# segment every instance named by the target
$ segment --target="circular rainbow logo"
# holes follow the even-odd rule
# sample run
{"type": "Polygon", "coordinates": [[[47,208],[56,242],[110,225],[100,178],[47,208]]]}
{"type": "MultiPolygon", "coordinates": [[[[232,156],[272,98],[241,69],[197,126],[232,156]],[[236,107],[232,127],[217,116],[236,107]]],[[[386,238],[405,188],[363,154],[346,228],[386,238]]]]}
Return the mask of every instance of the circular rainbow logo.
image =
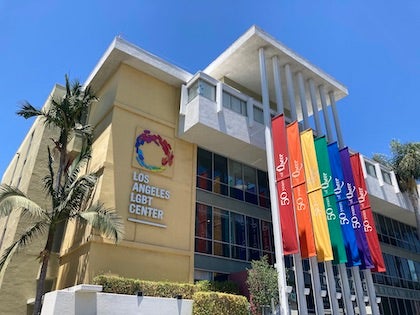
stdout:
{"type": "Polygon", "coordinates": [[[164,139],[159,135],[152,134],[149,130],[144,130],[142,134],[139,135],[136,139],[135,147],[136,149],[136,159],[140,166],[144,168],[153,172],[161,172],[165,170],[167,166],[171,166],[173,162],[174,156],[173,151],[170,144],[164,139]],[[154,143],[161,148],[164,154],[161,160],[161,165],[157,166],[146,163],[143,152],[141,148],[144,144],[149,144],[154,143]]]}

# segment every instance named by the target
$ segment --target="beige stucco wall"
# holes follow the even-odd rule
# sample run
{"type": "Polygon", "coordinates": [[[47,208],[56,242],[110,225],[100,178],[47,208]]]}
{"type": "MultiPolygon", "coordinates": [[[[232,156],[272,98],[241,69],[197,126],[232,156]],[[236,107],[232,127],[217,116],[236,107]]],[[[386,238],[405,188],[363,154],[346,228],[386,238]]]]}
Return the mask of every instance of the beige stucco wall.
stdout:
{"type": "MultiPolygon", "coordinates": [[[[95,141],[93,147],[93,157],[89,165],[90,170],[104,168],[95,196],[108,207],[116,209],[124,220],[126,232],[124,240],[117,245],[81,229],[72,224],[68,224],[67,233],[62,250],[61,264],[59,275],[58,288],[91,281],[94,276],[101,273],[110,273],[135,278],[154,280],[193,281],[195,193],[195,146],[176,137],[180,97],[180,88],[172,86],[126,65],[121,65],[117,71],[97,94],[101,100],[91,108],[89,121],[95,125],[95,141]],[[155,173],[141,168],[135,158],[135,144],[136,138],[145,128],[165,139],[172,147],[175,156],[173,164],[161,173],[155,173]],[[130,197],[134,182],[133,173],[142,173],[149,177],[149,185],[163,189],[170,192],[170,199],[164,199],[151,196],[151,207],[163,210],[163,219],[157,219],[134,214],[129,212],[130,197]],[[129,217],[167,226],[160,227],[127,221],[129,217]]],[[[159,165],[163,154],[161,148],[152,143],[142,146],[148,164],[159,165]]]]}
{"type": "MultiPolygon", "coordinates": [[[[45,199],[46,194],[43,190],[43,184],[42,179],[46,176],[48,156],[47,146],[53,147],[53,144],[50,138],[55,136],[55,131],[45,127],[43,123],[40,119],[36,119],[26,136],[18,150],[19,155],[19,159],[16,165],[16,157],[6,170],[3,176],[2,183],[10,184],[16,186],[30,197],[35,202],[44,207],[49,207],[49,200],[45,199]]],[[[35,286],[39,268],[38,257],[45,244],[45,238],[41,238],[32,240],[30,245],[16,254],[13,258],[6,271],[4,278],[0,280],[0,314],[26,314],[26,304],[27,300],[35,297],[35,286]]],[[[3,217],[0,223],[0,230],[2,234],[7,220],[7,228],[0,252],[9,246],[13,240],[17,238],[29,225],[29,217],[21,218],[19,210],[14,210],[8,219],[3,217]]],[[[61,95],[63,90],[57,85],[50,94],[53,95],[61,95]]],[[[49,280],[55,281],[55,275],[52,279],[48,276],[49,280]]],[[[50,268],[49,271],[54,273],[54,268],[50,268]]],[[[52,266],[56,260],[53,258],[52,266]]]]}

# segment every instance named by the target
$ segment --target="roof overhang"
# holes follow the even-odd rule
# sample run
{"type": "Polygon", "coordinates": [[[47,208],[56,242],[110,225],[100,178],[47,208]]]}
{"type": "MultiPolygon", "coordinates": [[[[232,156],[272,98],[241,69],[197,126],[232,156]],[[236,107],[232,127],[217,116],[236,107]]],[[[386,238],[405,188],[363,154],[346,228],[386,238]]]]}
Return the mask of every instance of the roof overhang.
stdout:
{"type": "MultiPolygon", "coordinates": [[[[288,48],[271,36],[256,26],[252,26],[249,30],[238,39],[226,50],[203,71],[207,74],[219,80],[225,77],[235,82],[261,96],[261,84],[259,58],[259,49],[263,47],[265,51],[267,74],[269,86],[269,96],[271,101],[275,101],[275,95],[272,63],[270,61],[273,56],[278,56],[280,67],[289,63],[292,73],[301,72],[303,76],[306,80],[310,78],[314,80],[315,86],[323,85],[327,93],[333,92],[336,101],[348,95],[348,91],[346,87],[324,72],[288,48]]],[[[284,99],[287,99],[286,83],[282,82],[284,99]]],[[[296,77],[295,80],[295,96],[298,100],[298,91],[296,77]]],[[[285,107],[291,106],[285,101],[285,107]]],[[[298,114],[301,115],[299,107],[298,114]]],[[[308,112],[312,113],[310,107],[308,112]]],[[[307,96],[309,102],[308,91],[307,96]]]]}
{"type": "Polygon", "coordinates": [[[193,75],[186,71],[134,45],[119,37],[116,37],[106,51],[83,85],[86,86],[90,85],[94,91],[98,91],[109,78],[118,68],[122,64],[126,64],[136,69],[152,76],[162,81],[174,86],[179,86],[189,80],[193,75]]]}

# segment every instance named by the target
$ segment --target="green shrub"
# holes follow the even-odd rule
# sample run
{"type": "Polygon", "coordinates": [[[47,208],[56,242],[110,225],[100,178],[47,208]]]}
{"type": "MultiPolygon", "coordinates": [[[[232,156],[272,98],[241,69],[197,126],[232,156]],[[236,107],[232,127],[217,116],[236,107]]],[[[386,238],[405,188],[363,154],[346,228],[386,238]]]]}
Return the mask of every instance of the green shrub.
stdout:
{"type": "Polygon", "coordinates": [[[162,282],[147,281],[135,279],[125,278],[114,276],[99,275],[93,279],[93,283],[99,285],[103,285],[103,292],[110,293],[126,294],[131,295],[136,294],[137,291],[141,291],[146,296],[167,297],[172,298],[178,295],[182,295],[183,298],[188,299],[192,299],[193,294],[199,289],[194,284],[184,283],[162,282]]]}
{"type": "Polygon", "coordinates": [[[196,285],[198,288],[197,292],[198,291],[213,291],[232,294],[239,294],[239,288],[237,284],[231,281],[215,281],[203,280],[197,282],[196,285]]]}
{"type": "Polygon", "coordinates": [[[193,296],[194,303],[193,304],[193,315],[212,315],[216,314],[221,315],[249,315],[249,304],[247,300],[244,296],[235,295],[217,292],[196,292],[193,296]]]}

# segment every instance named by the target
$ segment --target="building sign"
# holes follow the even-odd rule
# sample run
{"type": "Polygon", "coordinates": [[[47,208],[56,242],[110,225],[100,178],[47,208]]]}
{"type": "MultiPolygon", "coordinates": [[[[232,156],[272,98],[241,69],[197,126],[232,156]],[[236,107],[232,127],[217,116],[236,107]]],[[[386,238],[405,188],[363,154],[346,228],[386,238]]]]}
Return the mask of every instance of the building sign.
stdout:
{"type": "MultiPolygon", "coordinates": [[[[169,190],[155,185],[151,182],[151,175],[140,171],[134,171],[132,177],[132,184],[129,199],[129,205],[128,210],[131,215],[136,215],[136,218],[130,217],[128,219],[129,221],[139,223],[160,227],[166,227],[166,225],[161,223],[164,219],[164,210],[155,205],[157,200],[169,200],[171,195],[169,190]]],[[[155,173],[161,173],[172,166],[174,158],[172,147],[167,140],[158,134],[154,134],[149,130],[145,129],[136,137],[135,146],[135,158],[139,166],[145,170],[155,173]],[[160,159],[160,163],[154,162],[160,159]]]]}
{"type": "Polygon", "coordinates": [[[136,139],[135,147],[136,149],[136,159],[140,166],[143,168],[153,172],[160,172],[165,171],[167,167],[172,165],[174,157],[171,145],[164,139],[159,135],[151,133],[150,130],[144,130],[136,139]],[[161,148],[164,155],[161,159],[161,165],[153,165],[146,162],[143,150],[143,146],[148,144],[154,144],[161,148]]]}

